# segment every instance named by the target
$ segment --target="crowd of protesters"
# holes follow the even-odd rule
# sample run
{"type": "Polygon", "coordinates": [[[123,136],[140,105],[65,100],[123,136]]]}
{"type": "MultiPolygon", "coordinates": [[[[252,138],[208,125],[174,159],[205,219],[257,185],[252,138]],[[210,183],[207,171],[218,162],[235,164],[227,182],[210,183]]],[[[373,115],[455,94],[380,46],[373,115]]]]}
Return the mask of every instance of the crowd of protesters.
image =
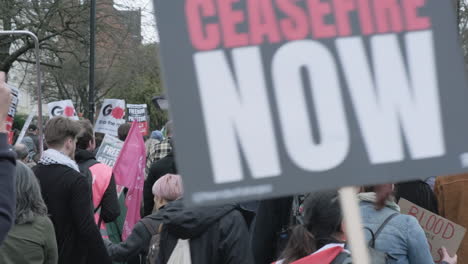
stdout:
{"type": "MultiPolygon", "coordinates": [[[[37,126],[31,125],[25,138],[13,147],[8,145],[4,124],[10,102],[10,93],[4,84],[5,75],[0,75],[0,263],[23,264],[57,263],[72,264],[125,262],[131,264],[151,263],[236,264],[276,264],[351,263],[351,254],[347,246],[348,237],[337,191],[318,192],[241,204],[236,203],[196,208],[184,208],[183,203],[184,198],[183,178],[196,175],[179,175],[174,157],[174,130],[170,121],[165,127],[165,134],[155,130],[146,142],[146,163],[141,220],[137,222],[129,236],[124,241],[111,241],[109,234],[110,224],[118,220],[126,211],[119,198],[126,190],[118,193],[113,169],[98,162],[95,156],[98,145],[92,124],[85,120],[76,121],[61,116],[49,119],[44,129],[45,151],[40,155],[37,126]]],[[[423,181],[362,187],[358,195],[364,229],[369,245],[371,263],[426,264],[434,263],[424,231],[414,217],[401,214],[397,201],[403,198],[466,227],[468,223],[468,198],[464,193],[468,179],[467,174],[435,178],[434,186],[423,181]]],[[[443,264],[468,263],[468,239],[465,238],[457,255],[451,257],[443,247],[443,264]]],[[[118,137],[125,142],[131,128],[131,124],[124,124],[118,130],[118,137]]]]}

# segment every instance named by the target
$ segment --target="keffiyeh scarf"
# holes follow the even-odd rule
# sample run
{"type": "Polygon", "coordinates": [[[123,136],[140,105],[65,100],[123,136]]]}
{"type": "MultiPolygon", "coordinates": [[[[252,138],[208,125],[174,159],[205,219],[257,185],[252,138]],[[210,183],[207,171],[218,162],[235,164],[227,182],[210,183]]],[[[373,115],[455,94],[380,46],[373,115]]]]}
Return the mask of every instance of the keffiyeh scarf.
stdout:
{"type": "Polygon", "coordinates": [[[76,162],[64,154],[56,150],[52,149],[47,149],[43,154],[41,158],[38,163],[43,165],[47,165],[58,164],[63,165],[75,170],[75,171],[79,172],[79,168],[76,162]]]}

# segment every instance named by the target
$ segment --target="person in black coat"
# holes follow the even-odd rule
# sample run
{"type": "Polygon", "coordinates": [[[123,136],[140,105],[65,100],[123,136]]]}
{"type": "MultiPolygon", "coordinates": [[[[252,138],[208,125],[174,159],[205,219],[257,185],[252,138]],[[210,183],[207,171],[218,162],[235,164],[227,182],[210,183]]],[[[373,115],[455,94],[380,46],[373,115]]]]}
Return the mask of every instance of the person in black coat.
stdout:
{"type": "MultiPolygon", "coordinates": [[[[99,163],[93,153],[96,145],[92,124],[87,120],[82,120],[77,122],[79,122],[81,126],[81,130],[77,140],[75,155],[75,159],[80,169],[81,173],[88,176],[88,182],[92,185],[93,177],[90,168],[99,163]]],[[[112,174],[107,188],[102,195],[102,199],[100,203],[100,218],[104,223],[108,223],[112,222],[118,218],[120,214],[120,207],[117,194],[117,190],[114,175],[112,174]]],[[[95,175],[95,177],[110,177],[107,175],[95,175]]]]}
{"type": "Polygon", "coordinates": [[[90,187],[84,176],[79,171],[78,166],[73,158],[76,146],[76,138],[81,128],[77,122],[65,117],[56,117],[48,121],[45,130],[45,138],[49,148],[43,155],[38,164],[33,169],[40,183],[43,197],[55,229],[59,254],[59,264],[83,264],[92,263],[107,264],[111,263],[97,226],[94,221],[90,199],[90,187]]]}
{"type": "Polygon", "coordinates": [[[6,75],[0,71],[0,246],[8,233],[14,222],[14,213],[16,205],[15,186],[14,178],[16,173],[16,166],[15,155],[7,143],[7,134],[5,121],[8,114],[11,98],[11,91],[6,87],[5,82],[6,75]]]}
{"type": "Polygon", "coordinates": [[[141,256],[141,263],[146,263],[145,259],[149,249],[152,236],[159,232],[162,221],[162,211],[164,211],[167,204],[181,198],[183,194],[183,190],[182,181],[180,175],[167,174],[158,180],[153,187],[153,193],[155,197],[155,201],[158,211],[144,218],[137,222],[129,237],[124,241],[115,245],[110,241],[105,241],[108,252],[113,261],[125,262],[139,255],[141,256]]]}
{"type": "Polygon", "coordinates": [[[252,250],[254,255],[255,263],[260,264],[273,262],[278,258],[285,246],[287,241],[282,241],[280,233],[288,228],[291,220],[291,215],[293,199],[292,196],[278,198],[265,200],[260,201],[253,230],[252,239],[252,250]]]}
{"type": "Polygon", "coordinates": [[[144,183],[144,216],[150,215],[153,211],[155,203],[154,202],[154,196],[152,192],[152,188],[154,184],[158,179],[167,174],[177,174],[177,170],[174,155],[174,147],[171,152],[165,157],[157,161],[151,166],[150,171],[147,178],[144,183]]]}
{"type": "Polygon", "coordinates": [[[158,263],[167,263],[177,243],[178,239],[189,239],[192,264],[254,264],[250,245],[248,228],[252,215],[242,209],[237,205],[231,204],[218,206],[199,208],[184,208],[182,200],[178,200],[166,205],[165,210],[158,216],[162,218],[163,225],[161,235],[161,239],[158,263]]]}

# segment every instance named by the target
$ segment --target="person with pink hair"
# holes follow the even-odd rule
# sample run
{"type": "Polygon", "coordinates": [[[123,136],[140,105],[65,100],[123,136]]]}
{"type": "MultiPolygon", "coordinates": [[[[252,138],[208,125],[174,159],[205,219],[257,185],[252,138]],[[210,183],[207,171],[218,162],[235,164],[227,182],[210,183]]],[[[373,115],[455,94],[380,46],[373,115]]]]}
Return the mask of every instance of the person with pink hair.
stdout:
{"type": "MultiPolygon", "coordinates": [[[[163,219],[158,215],[168,203],[181,199],[183,195],[183,185],[181,176],[174,174],[166,174],[157,180],[153,186],[152,190],[154,197],[155,206],[157,211],[150,215],[140,220],[134,227],[129,237],[124,241],[115,245],[111,241],[105,240],[108,253],[112,260],[118,262],[126,262],[137,257],[143,262],[140,263],[146,263],[146,259],[152,238],[159,230],[163,219]]],[[[153,255],[158,253],[152,252],[153,255]]]]}
{"type": "Polygon", "coordinates": [[[154,196],[155,208],[159,209],[164,206],[169,202],[177,200],[183,197],[183,190],[182,179],[180,175],[172,174],[166,174],[166,175],[157,180],[153,186],[152,191],[154,196]]]}

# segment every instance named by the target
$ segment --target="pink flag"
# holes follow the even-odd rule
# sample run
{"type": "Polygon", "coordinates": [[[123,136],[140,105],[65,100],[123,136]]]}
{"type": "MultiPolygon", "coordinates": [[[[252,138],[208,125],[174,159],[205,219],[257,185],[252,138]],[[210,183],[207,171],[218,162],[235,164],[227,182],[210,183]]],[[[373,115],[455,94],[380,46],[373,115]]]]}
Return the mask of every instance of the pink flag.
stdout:
{"type": "Polygon", "coordinates": [[[114,174],[117,185],[128,187],[128,191],[126,199],[127,213],[122,233],[122,239],[125,240],[130,234],[136,222],[140,220],[140,207],[142,198],[144,182],[144,172],[146,160],[146,153],[144,141],[137,122],[133,122],[132,126],[114,167],[114,174]]]}

